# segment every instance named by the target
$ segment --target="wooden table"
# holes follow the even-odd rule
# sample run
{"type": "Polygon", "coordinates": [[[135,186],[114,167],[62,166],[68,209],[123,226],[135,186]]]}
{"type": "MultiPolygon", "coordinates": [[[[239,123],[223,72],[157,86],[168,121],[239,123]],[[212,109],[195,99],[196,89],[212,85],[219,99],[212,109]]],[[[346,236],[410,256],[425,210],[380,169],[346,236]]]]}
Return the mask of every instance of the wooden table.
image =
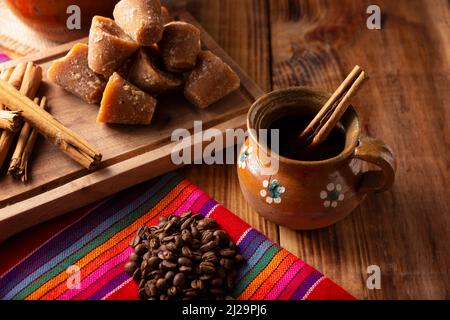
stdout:
{"type": "Polygon", "coordinates": [[[366,8],[374,1],[260,0],[191,0],[188,8],[223,47],[265,91],[297,85],[305,85],[333,91],[355,64],[359,64],[368,72],[370,79],[355,100],[363,122],[366,133],[384,140],[396,151],[398,163],[398,171],[394,187],[389,192],[369,196],[363,204],[348,217],[334,226],[322,230],[297,232],[273,224],[258,216],[246,203],[240,192],[235,165],[192,165],[179,171],[208,192],[219,201],[274,240],[323,272],[361,299],[450,299],[450,173],[450,136],[449,132],[450,80],[450,18],[449,1],[427,0],[376,1],[382,12],[382,30],[369,30],[366,26],[366,8]],[[370,290],[366,287],[367,267],[374,264],[381,268],[381,290],[370,290]]]}

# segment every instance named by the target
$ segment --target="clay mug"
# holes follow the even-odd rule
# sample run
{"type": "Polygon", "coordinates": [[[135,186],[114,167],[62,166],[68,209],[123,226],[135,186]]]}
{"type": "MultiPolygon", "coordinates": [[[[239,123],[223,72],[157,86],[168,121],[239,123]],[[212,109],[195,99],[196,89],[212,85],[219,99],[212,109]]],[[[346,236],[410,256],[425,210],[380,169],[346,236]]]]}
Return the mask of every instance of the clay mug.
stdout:
{"type": "Polygon", "coordinates": [[[340,122],[345,132],[345,145],[341,153],[334,157],[318,161],[303,161],[286,158],[273,152],[272,153],[278,160],[278,171],[269,174],[264,170],[268,163],[261,155],[272,152],[265,143],[260,140],[259,129],[268,129],[275,120],[294,115],[314,116],[329,98],[330,94],[302,87],[293,87],[272,92],[261,97],[251,106],[247,116],[247,127],[249,135],[242,147],[238,159],[238,175],[242,192],[244,196],[253,209],[272,222],[295,229],[314,229],[329,226],[344,218],[361,203],[368,193],[385,191],[393,185],[396,168],[396,160],[390,148],[379,140],[362,135],[360,131],[361,126],[356,110],[350,105],[340,122]],[[364,161],[377,166],[378,170],[363,171],[362,165],[364,161]]]}
{"type": "Polygon", "coordinates": [[[35,31],[52,40],[60,42],[65,42],[81,38],[87,35],[90,27],[93,15],[111,16],[115,5],[120,0],[103,0],[99,1],[85,0],[8,0],[7,3],[14,14],[28,26],[35,31]],[[70,15],[68,12],[68,6],[76,5],[80,8],[81,30],[76,29],[70,30],[67,27],[67,21],[70,15]]]}

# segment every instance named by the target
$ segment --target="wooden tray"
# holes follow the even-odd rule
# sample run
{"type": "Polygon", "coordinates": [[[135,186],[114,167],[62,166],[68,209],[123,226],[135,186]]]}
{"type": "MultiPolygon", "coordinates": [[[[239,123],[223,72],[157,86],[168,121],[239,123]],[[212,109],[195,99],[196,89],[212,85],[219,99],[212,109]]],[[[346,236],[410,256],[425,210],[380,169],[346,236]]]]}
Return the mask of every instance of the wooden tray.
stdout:
{"type": "MultiPolygon", "coordinates": [[[[241,78],[241,88],[205,110],[199,110],[192,106],[180,96],[161,99],[158,104],[153,124],[149,126],[116,126],[96,124],[97,106],[86,104],[76,97],[66,92],[54,84],[44,80],[39,95],[47,95],[50,112],[55,118],[84,137],[104,155],[101,168],[93,173],[82,168],[44,139],[39,139],[31,165],[31,181],[27,184],[23,184],[3,174],[0,180],[0,242],[20,231],[31,226],[106,197],[126,188],[176,168],[170,157],[171,151],[178,142],[171,142],[171,133],[178,128],[185,128],[192,131],[194,120],[203,120],[203,129],[214,127],[223,132],[229,128],[244,128],[247,110],[254,100],[263,93],[262,91],[217,44],[188,12],[184,10],[175,14],[178,19],[197,25],[202,30],[202,45],[219,56],[233,68],[241,78]]],[[[1,69],[15,65],[21,61],[33,61],[42,66],[45,72],[52,61],[65,55],[74,43],[68,43],[43,54],[27,57],[0,65],[1,69]]],[[[194,149],[196,138],[188,144],[194,149]]],[[[87,38],[76,42],[86,42],[87,38]]]]}

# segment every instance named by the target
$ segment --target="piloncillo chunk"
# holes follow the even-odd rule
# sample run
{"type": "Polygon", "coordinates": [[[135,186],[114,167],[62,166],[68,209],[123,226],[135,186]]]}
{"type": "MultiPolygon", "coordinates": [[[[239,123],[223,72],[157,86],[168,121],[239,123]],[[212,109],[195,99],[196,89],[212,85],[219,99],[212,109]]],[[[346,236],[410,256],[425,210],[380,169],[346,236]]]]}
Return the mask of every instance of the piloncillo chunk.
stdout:
{"type": "Polygon", "coordinates": [[[139,45],[132,40],[113,20],[105,17],[96,16],[93,18],[89,38],[89,53],[88,57],[89,67],[95,72],[108,77],[115,71],[120,68],[125,61],[135,52],[139,49],[139,45]]]}
{"type": "Polygon", "coordinates": [[[167,7],[163,6],[162,5],[161,10],[162,21],[163,25],[164,25],[170,22],[171,20],[171,18],[170,13],[167,7]]]}
{"type": "Polygon", "coordinates": [[[189,75],[187,79],[184,94],[188,101],[200,108],[205,108],[224,97],[233,91],[239,88],[240,84],[240,79],[236,73],[224,62],[210,51],[202,51],[198,56],[196,66],[189,75]]]}
{"type": "Polygon", "coordinates": [[[53,62],[47,73],[47,76],[49,80],[57,84],[69,92],[79,97],[83,100],[90,104],[94,104],[100,102],[104,90],[106,85],[106,80],[101,76],[93,72],[88,65],[88,46],[85,44],[75,44],[66,56],[53,62]]]}
{"type": "Polygon", "coordinates": [[[176,72],[182,72],[191,70],[195,66],[198,53],[201,51],[200,30],[191,24],[179,21],[171,22],[165,25],[162,39],[159,43],[159,47],[166,67],[169,71],[176,72]]]}
{"type": "Polygon", "coordinates": [[[115,7],[113,14],[114,18],[117,23],[134,41],[143,46],[148,46],[160,41],[162,35],[164,19],[161,12],[161,4],[159,0],[121,0],[115,7]]]}
{"type": "Polygon", "coordinates": [[[157,65],[157,53],[152,50],[147,50],[147,52],[141,49],[128,76],[128,80],[143,90],[152,95],[159,95],[172,90],[176,89],[182,85],[183,79],[181,75],[165,72],[159,69],[157,65]]]}
{"type": "Polygon", "coordinates": [[[97,122],[119,124],[150,124],[154,113],[157,102],[153,97],[138,88],[121,77],[118,73],[114,73],[109,80],[103,95],[100,108],[97,119],[97,122]]]}

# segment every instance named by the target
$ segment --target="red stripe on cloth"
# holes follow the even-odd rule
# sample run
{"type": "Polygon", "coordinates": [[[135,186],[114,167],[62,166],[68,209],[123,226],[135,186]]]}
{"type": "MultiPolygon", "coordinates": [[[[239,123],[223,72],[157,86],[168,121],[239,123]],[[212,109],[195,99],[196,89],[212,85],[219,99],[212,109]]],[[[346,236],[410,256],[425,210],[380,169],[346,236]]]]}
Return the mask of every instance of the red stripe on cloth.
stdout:
{"type": "Polygon", "coordinates": [[[126,283],[125,284],[125,285],[118,289],[107,297],[105,300],[139,300],[138,293],[138,285],[135,281],[131,279],[132,280],[126,283]]]}
{"type": "Polygon", "coordinates": [[[48,221],[26,230],[5,241],[4,243],[0,244],[0,250],[2,258],[2,262],[0,265],[0,275],[3,274],[22,260],[28,255],[41,246],[59,232],[70,225],[75,222],[97,205],[97,203],[48,221]]]}
{"type": "Polygon", "coordinates": [[[241,236],[250,226],[238,217],[223,206],[219,204],[214,210],[211,214],[210,217],[215,219],[221,228],[227,230],[230,237],[234,242],[237,242],[241,236]]]}
{"type": "Polygon", "coordinates": [[[329,279],[325,277],[314,289],[305,300],[356,300],[356,298],[351,295],[343,289],[329,279]]]}

